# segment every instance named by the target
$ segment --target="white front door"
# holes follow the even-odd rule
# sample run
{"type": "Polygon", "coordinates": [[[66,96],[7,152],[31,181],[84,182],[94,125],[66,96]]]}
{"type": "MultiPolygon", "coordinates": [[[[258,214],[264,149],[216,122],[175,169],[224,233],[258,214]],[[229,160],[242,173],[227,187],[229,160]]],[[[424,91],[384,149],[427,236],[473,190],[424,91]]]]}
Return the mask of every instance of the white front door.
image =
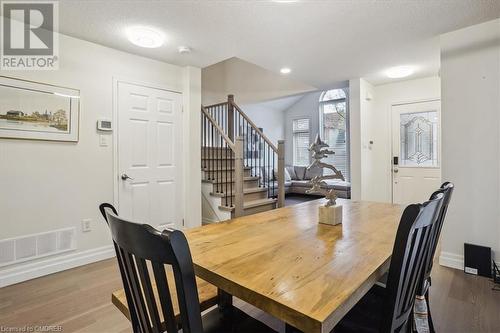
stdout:
{"type": "Polygon", "coordinates": [[[183,203],[182,198],[182,117],[181,94],[154,88],[122,82],[118,82],[117,87],[118,180],[118,192],[119,212],[124,218],[162,228],[167,226],[177,228],[182,226],[183,203]]]}
{"type": "Polygon", "coordinates": [[[440,101],[421,102],[398,105],[392,107],[392,142],[393,158],[392,173],[393,203],[404,204],[416,203],[428,200],[430,196],[441,184],[441,177],[440,122],[440,101]]]}

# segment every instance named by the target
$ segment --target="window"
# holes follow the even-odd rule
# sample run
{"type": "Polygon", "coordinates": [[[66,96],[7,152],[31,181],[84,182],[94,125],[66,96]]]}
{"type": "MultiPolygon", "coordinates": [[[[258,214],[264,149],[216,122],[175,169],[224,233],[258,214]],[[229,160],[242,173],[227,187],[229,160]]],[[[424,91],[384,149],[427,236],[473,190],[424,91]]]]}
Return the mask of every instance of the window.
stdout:
{"type": "MultiPolygon", "coordinates": [[[[335,153],[324,160],[327,163],[333,164],[337,169],[341,171],[347,181],[350,181],[350,167],[349,144],[349,114],[345,89],[335,89],[326,91],[320,96],[320,136],[329,146],[335,153]]],[[[332,171],[325,170],[327,173],[332,171]]]]}
{"type": "Polygon", "coordinates": [[[405,113],[400,115],[400,160],[399,165],[403,166],[422,167],[438,167],[438,116],[437,111],[429,111],[427,112],[405,113]]]}
{"type": "Polygon", "coordinates": [[[293,120],[293,164],[299,166],[307,166],[309,163],[309,157],[310,155],[308,149],[309,149],[310,137],[309,130],[310,132],[310,122],[308,118],[299,119],[293,120]]]}

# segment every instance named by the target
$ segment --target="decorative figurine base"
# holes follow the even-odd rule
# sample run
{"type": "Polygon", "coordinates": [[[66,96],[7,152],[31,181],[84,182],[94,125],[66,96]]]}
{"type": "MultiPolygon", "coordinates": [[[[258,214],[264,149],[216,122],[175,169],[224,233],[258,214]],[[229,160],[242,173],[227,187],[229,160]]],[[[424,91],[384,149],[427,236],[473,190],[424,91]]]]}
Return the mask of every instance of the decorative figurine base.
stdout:
{"type": "Polygon", "coordinates": [[[336,225],[342,223],[342,206],[340,205],[334,205],[329,207],[321,206],[319,208],[319,223],[332,225],[336,225]]]}

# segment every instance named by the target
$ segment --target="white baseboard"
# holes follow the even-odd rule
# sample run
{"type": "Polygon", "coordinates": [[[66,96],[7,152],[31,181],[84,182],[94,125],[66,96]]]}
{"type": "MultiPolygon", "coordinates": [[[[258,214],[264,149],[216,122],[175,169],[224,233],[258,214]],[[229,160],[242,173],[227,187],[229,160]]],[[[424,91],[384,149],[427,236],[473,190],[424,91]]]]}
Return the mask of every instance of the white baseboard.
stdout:
{"type": "Polygon", "coordinates": [[[211,224],[221,222],[218,220],[210,219],[205,217],[202,217],[202,225],[211,224]]]}
{"type": "Polygon", "coordinates": [[[441,252],[440,256],[439,257],[439,264],[442,266],[448,267],[456,269],[463,270],[464,268],[464,260],[463,255],[456,254],[448,252],[441,252]]]}
{"type": "Polygon", "coordinates": [[[31,263],[22,264],[10,269],[5,269],[0,271],[0,288],[17,283],[54,273],[95,262],[111,258],[115,256],[114,248],[110,245],[97,248],[85,251],[63,255],[31,263]]]}
{"type": "MultiPolygon", "coordinates": [[[[463,255],[447,252],[441,252],[440,256],[439,257],[439,264],[442,266],[448,267],[461,270],[464,270],[464,259],[463,255]]],[[[500,262],[499,262],[495,260],[495,262],[500,268],[500,262]]]]}

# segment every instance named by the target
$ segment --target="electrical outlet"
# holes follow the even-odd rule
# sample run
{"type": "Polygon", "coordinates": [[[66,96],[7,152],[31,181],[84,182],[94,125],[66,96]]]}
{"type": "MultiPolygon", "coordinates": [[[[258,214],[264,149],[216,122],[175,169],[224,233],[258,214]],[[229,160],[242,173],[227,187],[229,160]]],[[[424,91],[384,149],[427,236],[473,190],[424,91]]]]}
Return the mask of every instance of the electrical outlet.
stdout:
{"type": "Polygon", "coordinates": [[[92,220],[90,219],[83,219],[82,222],[82,232],[90,232],[91,230],[91,224],[92,220]]]}

